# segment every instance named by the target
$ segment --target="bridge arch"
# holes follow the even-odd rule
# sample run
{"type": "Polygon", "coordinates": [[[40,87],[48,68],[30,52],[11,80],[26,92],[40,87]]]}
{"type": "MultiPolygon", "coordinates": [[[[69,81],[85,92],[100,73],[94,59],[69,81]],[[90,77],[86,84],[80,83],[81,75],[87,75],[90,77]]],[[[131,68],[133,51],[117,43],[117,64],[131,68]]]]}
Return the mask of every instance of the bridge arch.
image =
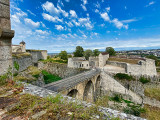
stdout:
{"type": "Polygon", "coordinates": [[[94,97],[96,101],[97,99],[101,94],[101,79],[100,75],[99,75],[96,80],[95,87],[95,96],[94,97]]]}
{"type": "Polygon", "coordinates": [[[77,89],[73,89],[66,95],[74,98],[76,98],[78,94],[78,90],[77,89]]]}
{"type": "Polygon", "coordinates": [[[94,86],[91,80],[89,81],[88,81],[85,87],[83,95],[83,100],[89,102],[93,102],[94,100],[94,86]]]}

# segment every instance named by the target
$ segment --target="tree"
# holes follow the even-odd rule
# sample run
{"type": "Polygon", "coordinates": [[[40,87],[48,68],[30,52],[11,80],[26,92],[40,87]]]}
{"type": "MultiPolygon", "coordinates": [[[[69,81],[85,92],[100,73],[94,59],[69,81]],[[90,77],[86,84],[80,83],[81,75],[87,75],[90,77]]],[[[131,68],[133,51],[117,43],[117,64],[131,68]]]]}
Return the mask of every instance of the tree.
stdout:
{"type": "Polygon", "coordinates": [[[88,59],[89,61],[89,57],[93,55],[93,54],[92,50],[88,49],[89,50],[84,51],[84,55],[87,61],[88,59]]]}
{"type": "Polygon", "coordinates": [[[106,51],[110,56],[115,56],[116,54],[116,50],[115,52],[114,48],[110,47],[108,47],[107,46],[106,51]]]}
{"type": "Polygon", "coordinates": [[[97,49],[96,49],[94,50],[93,51],[93,56],[95,56],[95,57],[99,55],[100,53],[101,52],[97,49]]]}
{"type": "Polygon", "coordinates": [[[81,46],[77,46],[75,52],[74,53],[74,57],[82,57],[84,52],[83,48],[81,46]]]}
{"type": "Polygon", "coordinates": [[[68,55],[66,51],[62,51],[59,53],[59,57],[64,60],[68,60],[68,55]]]}

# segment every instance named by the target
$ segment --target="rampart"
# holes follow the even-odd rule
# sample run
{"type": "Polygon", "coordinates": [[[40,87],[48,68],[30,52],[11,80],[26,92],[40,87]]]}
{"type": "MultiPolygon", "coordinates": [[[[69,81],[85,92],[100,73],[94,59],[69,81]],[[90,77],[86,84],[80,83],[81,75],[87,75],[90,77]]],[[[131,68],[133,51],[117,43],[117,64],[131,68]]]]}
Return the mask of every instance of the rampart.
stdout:
{"type": "Polygon", "coordinates": [[[54,74],[59,76],[63,78],[67,78],[68,77],[73,76],[86,70],[87,69],[79,68],[69,68],[68,69],[67,64],[53,63],[51,62],[45,63],[41,61],[39,61],[38,64],[38,68],[40,69],[44,69],[52,74],[54,74]]]}

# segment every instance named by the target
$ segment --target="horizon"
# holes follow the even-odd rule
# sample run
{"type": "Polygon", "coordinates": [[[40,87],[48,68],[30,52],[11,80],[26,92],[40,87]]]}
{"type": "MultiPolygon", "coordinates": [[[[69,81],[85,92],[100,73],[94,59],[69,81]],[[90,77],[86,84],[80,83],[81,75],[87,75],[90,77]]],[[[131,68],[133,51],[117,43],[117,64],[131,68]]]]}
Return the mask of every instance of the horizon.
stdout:
{"type": "Polygon", "coordinates": [[[75,0],[77,1],[69,0],[41,0],[37,1],[21,0],[11,0],[11,26],[14,31],[15,29],[15,36],[13,39],[13,44],[19,44],[23,39],[26,43],[26,49],[42,49],[46,50],[50,53],[58,53],[61,51],[65,50],[68,52],[73,52],[76,46],[82,46],[84,50],[89,49],[93,50],[94,49],[104,50],[107,47],[112,47],[116,50],[126,50],[149,49],[156,49],[160,48],[160,23],[159,25],[160,18],[158,13],[160,13],[160,9],[159,7],[160,1],[156,0],[145,0],[137,1],[139,0],[130,1],[132,0],[127,1],[123,0],[122,1],[110,0],[105,1],[103,0],[75,0]]]}

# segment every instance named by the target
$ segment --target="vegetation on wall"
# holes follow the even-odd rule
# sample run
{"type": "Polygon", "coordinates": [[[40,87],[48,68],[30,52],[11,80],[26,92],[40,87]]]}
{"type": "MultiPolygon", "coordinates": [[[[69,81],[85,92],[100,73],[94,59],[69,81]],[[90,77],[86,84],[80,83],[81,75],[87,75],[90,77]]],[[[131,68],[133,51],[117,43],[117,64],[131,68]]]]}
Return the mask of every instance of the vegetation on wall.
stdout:
{"type": "Polygon", "coordinates": [[[144,84],[145,84],[151,81],[149,78],[145,78],[144,76],[141,76],[139,79],[140,82],[144,84]]]}
{"type": "Polygon", "coordinates": [[[133,77],[133,76],[126,74],[122,73],[118,73],[114,75],[115,80],[116,79],[123,80],[129,80],[127,81],[135,80],[133,77]]]}
{"type": "Polygon", "coordinates": [[[44,80],[45,84],[51,83],[57,81],[61,80],[62,78],[56,75],[51,74],[44,70],[42,70],[42,74],[44,75],[44,80]]]}
{"type": "Polygon", "coordinates": [[[66,65],[67,61],[68,60],[64,60],[58,57],[56,58],[51,58],[44,60],[40,60],[45,63],[51,62],[56,63],[65,63],[66,65]]]}

